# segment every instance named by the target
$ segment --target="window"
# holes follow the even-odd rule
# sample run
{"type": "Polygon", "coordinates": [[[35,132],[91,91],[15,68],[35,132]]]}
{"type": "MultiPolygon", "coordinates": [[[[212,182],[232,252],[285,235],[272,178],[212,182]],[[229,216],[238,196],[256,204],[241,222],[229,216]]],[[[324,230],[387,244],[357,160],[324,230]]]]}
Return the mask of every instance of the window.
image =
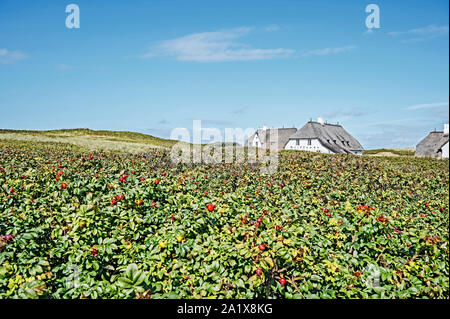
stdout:
{"type": "Polygon", "coordinates": [[[296,145],[300,145],[300,140],[298,139],[296,139],[296,145]]]}
{"type": "Polygon", "coordinates": [[[306,145],[311,145],[311,139],[308,139],[308,144],[306,145]]]}

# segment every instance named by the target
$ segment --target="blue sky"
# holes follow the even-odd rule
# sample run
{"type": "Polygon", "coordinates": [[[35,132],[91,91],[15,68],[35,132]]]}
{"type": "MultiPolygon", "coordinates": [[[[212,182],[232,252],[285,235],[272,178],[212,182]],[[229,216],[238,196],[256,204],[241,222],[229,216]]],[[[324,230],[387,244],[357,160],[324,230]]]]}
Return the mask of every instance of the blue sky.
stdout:
{"type": "Polygon", "coordinates": [[[192,128],[192,119],[203,119],[203,127],[255,128],[265,125],[272,127],[300,127],[311,118],[321,117],[330,122],[339,122],[367,148],[415,146],[429,131],[442,128],[448,122],[449,82],[449,9],[448,1],[418,1],[414,0],[382,1],[288,1],[284,0],[168,1],[86,1],[44,1],[0,0],[0,128],[21,129],[50,129],[88,127],[92,129],[131,130],[167,138],[174,127],[192,128]],[[365,8],[372,2],[380,7],[380,28],[367,33],[365,8]],[[80,29],[68,29],[65,25],[67,14],[64,9],[72,2],[80,7],[80,29]]]}

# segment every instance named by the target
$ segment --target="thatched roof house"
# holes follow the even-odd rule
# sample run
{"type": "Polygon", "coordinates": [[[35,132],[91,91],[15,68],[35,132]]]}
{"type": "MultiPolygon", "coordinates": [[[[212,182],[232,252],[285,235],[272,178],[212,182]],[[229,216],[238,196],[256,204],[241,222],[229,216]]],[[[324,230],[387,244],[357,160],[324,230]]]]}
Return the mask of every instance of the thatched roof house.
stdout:
{"type": "Polygon", "coordinates": [[[362,154],[363,148],[359,142],[340,125],[325,123],[320,117],[317,122],[310,121],[289,138],[289,141],[286,146],[286,149],[292,149],[314,151],[332,154],[340,153],[355,154],[362,154]]]}
{"type": "Polygon", "coordinates": [[[288,141],[290,136],[298,130],[295,128],[271,128],[263,127],[262,129],[258,129],[252,136],[250,136],[246,143],[246,146],[250,146],[264,148],[275,148],[279,150],[283,149],[288,141]]]}
{"type": "Polygon", "coordinates": [[[301,150],[326,153],[331,154],[339,153],[356,154],[362,154],[363,148],[359,142],[340,125],[324,123],[320,117],[317,122],[310,121],[304,125],[301,129],[291,128],[280,128],[270,129],[266,127],[257,130],[246,142],[246,146],[250,146],[264,148],[273,148],[291,150],[301,150]]]}
{"type": "Polygon", "coordinates": [[[427,137],[426,137],[421,141],[417,144],[416,149],[415,156],[428,157],[436,157],[434,158],[448,157],[448,151],[449,133],[448,124],[444,124],[444,131],[438,131],[430,132],[427,137]]]}

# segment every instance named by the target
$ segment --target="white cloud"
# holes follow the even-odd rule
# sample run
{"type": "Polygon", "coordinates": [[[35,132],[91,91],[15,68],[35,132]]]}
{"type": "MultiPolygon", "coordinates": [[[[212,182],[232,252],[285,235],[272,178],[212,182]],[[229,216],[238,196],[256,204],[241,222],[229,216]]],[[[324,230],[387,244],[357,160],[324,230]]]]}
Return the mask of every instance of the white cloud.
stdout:
{"type": "MultiPolygon", "coordinates": [[[[215,125],[219,126],[228,125],[233,125],[234,123],[233,121],[224,119],[202,119],[201,121],[201,125],[215,125]]],[[[196,119],[189,118],[188,121],[193,121],[196,119]]]]}
{"type": "Polygon", "coordinates": [[[344,52],[350,51],[356,48],[357,47],[353,45],[349,45],[349,46],[338,47],[334,48],[327,48],[311,50],[301,53],[301,56],[305,57],[310,56],[316,56],[314,55],[323,56],[332,54],[336,54],[344,52]]]}
{"type": "Polygon", "coordinates": [[[368,114],[368,111],[360,107],[353,107],[355,108],[346,109],[344,108],[332,110],[332,111],[325,114],[325,117],[331,119],[336,119],[344,117],[359,117],[364,116],[368,114]]]}
{"type": "MultiPolygon", "coordinates": [[[[160,42],[152,47],[148,52],[140,56],[143,59],[159,57],[170,57],[179,61],[210,62],[242,61],[261,60],[294,57],[321,56],[336,54],[353,50],[357,46],[351,45],[333,48],[326,48],[296,52],[295,50],[283,48],[253,48],[249,45],[238,42],[237,39],[248,35],[253,29],[249,27],[240,27],[231,29],[209,32],[194,33],[182,37],[160,42]]],[[[279,30],[279,26],[275,24],[264,27],[264,31],[269,32],[279,30]]]]}
{"type": "Polygon", "coordinates": [[[392,36],[411,36],[411,38],[405,39],[400,42],[409,43],[420,42],[435,38],[441,36],[448,35],[449,31],[449,26],[438,26],[433,24],[425,27],[412,29],[411,30],[403,31],[389,32],[388,34],[392,36]]]}
{"type": "Polygon", "coordinates": [[[440,102],[436,103],[431,103],[414,105],[406,107],[405,109],[410,110],[422,109],[426,108],[443,107],[449,107],[449,103],[447,102],[440,102]]]}
{"type": "Polygon", "coordinates": [[[104,71],[109,69],[108,67],[98,66],[82,66],[72,65],[61,63],[63,64],[58,64],[54,67],[58,70],[63,71],[75,70],[86,71],[104,71]]]}
{"type": "Polygon", "coordinates": [[[0,64],[11,64],[15,62],[16,61],[24,59],[28,57],[28,56],[20,51],[10,51],[6,49],[0,49],[0,64]]]}
{"type": "Polygon", "coordinates": [[[69,70],[74,68],[73,66],[65,64],[60,64],[55,67],[59,70],[69,70]]]}
{"type": "Polygon", "coordinates": [[[143,58],[151,58],[161,56],[168,56],[180,61],[209,62],[240,61],[261,60],[290,57],[294,52],[293,50],[281,48],[271,49],[252,48],[248,45],[236,42],[235,40],[248,34],[252,28],[245,27],[237,28],[212,32],[193,33],[182,37],[170,40],[164,41],[156,45],[147,53],[141,56],[143,58]]]}
{"type": "Polygon", "coordinates": [[[230,112],[230,113],[237,114],[241,114],[245,112],[248,108],[248,106],[243,106],[241,107],[240,107],[230,112]]]}
{"type": "Polygon", "coordinates": [[[268,32],[272,32],[280,30],[280,26],[276,24],[271,24],[267,26],[263,29],[268,32]]]}
{"type": "Polygon", "coordinates": [[[159,124],[170,124],[170,122],[165,119],[163,119],[157,122],[159,124]]]}
{"type": "Polygon", "coordinates": [[[358,137],[360,141],[366,149],[385,148],[398,148],[415,147],[418,142],[430,131],[433,126],[433,122],[426,122],[421,118],[419,124],[409,124],[413,119],[402,119],[395,121],[389,121],[381,123],[366,123],[358,137]]]}

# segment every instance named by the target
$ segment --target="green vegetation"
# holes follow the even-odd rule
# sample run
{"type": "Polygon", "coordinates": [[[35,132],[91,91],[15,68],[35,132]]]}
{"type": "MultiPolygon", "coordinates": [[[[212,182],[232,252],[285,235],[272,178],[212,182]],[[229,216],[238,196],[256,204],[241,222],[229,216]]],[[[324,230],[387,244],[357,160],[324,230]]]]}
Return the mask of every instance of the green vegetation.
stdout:
{"type": "Polygon", "coordinates": [[[73,144],[0,140],[0,298],[402,298],[449,298],[449,161],[406,157],[382,157],[320,154],[307,152],[281,152],[278,171],[270,176],[259,173],[262,164],[176,165],[171,162],[168,149],[160,148],[144,153],[93,152],[73,144]]]}

